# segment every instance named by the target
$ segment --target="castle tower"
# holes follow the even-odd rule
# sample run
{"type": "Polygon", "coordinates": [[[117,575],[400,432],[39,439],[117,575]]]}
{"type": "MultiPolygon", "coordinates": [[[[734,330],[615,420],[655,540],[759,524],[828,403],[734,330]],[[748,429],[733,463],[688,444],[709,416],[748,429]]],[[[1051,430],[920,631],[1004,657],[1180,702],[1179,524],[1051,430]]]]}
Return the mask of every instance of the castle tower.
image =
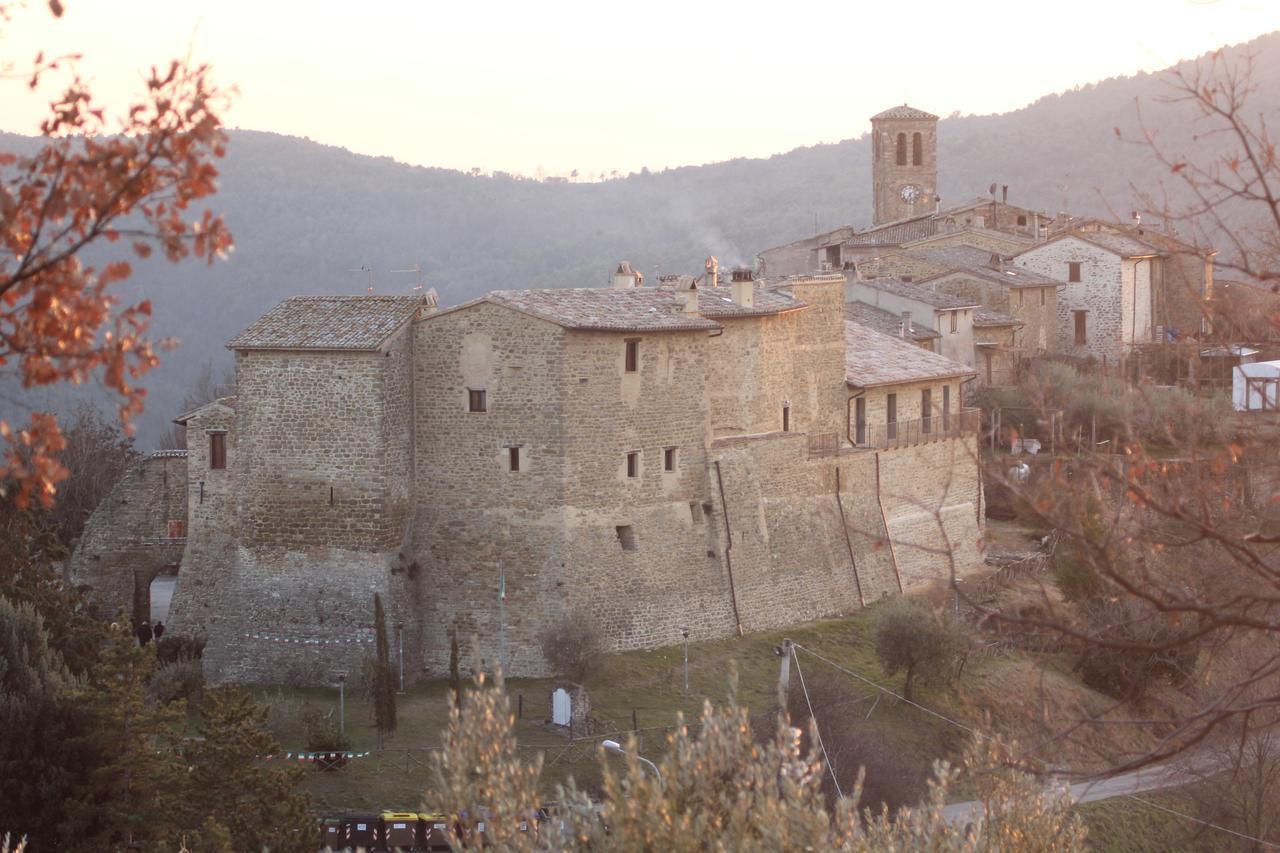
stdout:
{"type": "Polygon", "coordinates": [[[937,190],[936,125],[939,117],[905,105],[891,108],[872,117],[873,193],[873,225],[933,212],[937,190]]]}

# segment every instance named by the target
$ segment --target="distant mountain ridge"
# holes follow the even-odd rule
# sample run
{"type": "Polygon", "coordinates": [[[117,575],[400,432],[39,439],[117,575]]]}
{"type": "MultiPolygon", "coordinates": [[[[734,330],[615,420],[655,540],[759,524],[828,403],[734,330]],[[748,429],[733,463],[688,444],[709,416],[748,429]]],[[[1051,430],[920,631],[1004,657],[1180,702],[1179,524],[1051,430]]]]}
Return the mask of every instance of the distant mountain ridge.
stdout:
{"type": "MultiPolygon", "coordinates": [[[[213,206],[225,216],[238,245],[230,260],[208,269],[195,263],[144,262],[120,291],[123,298],[151,297],[155,306],[153,333],[183,340],[145,380],[150,391],[139,434],[143,447],[159,436],[204,362],[231,363],[223,343],[290,294],[364,293],[370,266],[378,293],[410,293],[416,276],[402,271],[421,262],[427,286],[436,288],[444,305],[455,304],[492,289],[600,285],[619,260],[628,259],[653,280],[655,272],[698,272],[706,254],[716,254],[724,265],[749,263],[765,248],[844,224],[868,224],[872,205],[868,137],[798,149],[765,159],[738,159],[597,183],[543,183],[413,166],[273,133],[234,130],[213,206]]],[[[1158,101],[1168,90],[1158,74],[1140,74],[1042,98],[1024,109],[1000,115],[947,118],[939,123],[940,190],[945,206],[983,195],[992,182],[1009,185],[1009,201],[1053,212],[1066,207],[1077,214],[1127,213],[1132,205],[1130,186],[1155,186],[1164,177],[1145,149],[1116,139],[1115,127],[1131,138],[1139,128],[1138,102],[1147,125],[1160,128],[1164,142],[1205,150],[1183,108],[1158,101]]],[[[1228,50],[1256,55],[1254,106],[1275,123],[1280,109],[1280,32],[1228,50]]],[[[39,140],[0,133],[0,150],[30,150],[39,140]]],[[[65,406],[65,390],[28,395],[34,406],[65,406]]]]}

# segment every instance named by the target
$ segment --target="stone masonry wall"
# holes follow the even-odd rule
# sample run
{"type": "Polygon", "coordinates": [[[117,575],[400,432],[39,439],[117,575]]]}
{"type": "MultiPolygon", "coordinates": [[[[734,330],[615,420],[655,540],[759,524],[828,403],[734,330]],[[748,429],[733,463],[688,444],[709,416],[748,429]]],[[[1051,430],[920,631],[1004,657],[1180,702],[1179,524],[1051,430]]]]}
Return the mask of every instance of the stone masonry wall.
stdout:
{"type": "MultiPolygon", "coordinates": [[[[416,328],[416,482],[412,550],[419,567],[412,605],[420,612],[420,633],[414,639],[420,666],[437,675],[447,670],[450,630],[457,633],[464,667],[494,666],[500,659],[504,608],[508,672],[545,673],[537,638],[542,626],[563,614],[567,595],[565,531],[566,405],[578,401],[600,377],[601,365],[572,365],[566,358],[565,329],[495,304],[481,304],[427,318],[416,328]],[[468,389],[485,391],[486,412],[468,412],[468,389]],[[519,450],[519,471],[511,471],[511,448],[519,450]],[[506,608],[499,603],[500,579],[505,577],[506,608]]],[[[655,354],[641,342],[641,362],[647,366],[655,354]]],[[[622,344],[618,335],[617,368],[621,372],[622,344]]]]}
{"type": "Polygon", "coordinates": [[[963,438],[952,438],[878,452],[880,493],[894,554],[904,589],[910,589],[939,580],[948,581],[951,565],[960,576],[981,567],[983,560],[979,547],[983,510],[976,435],[963,438]]]}
{"type": "Polygon", "coordinates": [[[397,546],[402,532],[394,526],[393,498],[400,492],[388,478],[388,453],[383,424],[388,398],[386,385],[389,359],[383,352],[244,352],[237,353],[238,416],[240,433],[238,489],[243,523],[241,542],[247,546],[312,548],[326,546],[373,551],[397,546]]]}
{"type": "Polygon", "coordinates": [[[1115,361],[1121,354],[1123,289],[1120,258],[1111,252],[1072,237],[1067,237],[1032,248],[1017,257],[1018,265],[1068,283],[1057,293],[1057,343],[1059,352],[1082,357],[1091,356],[1115,361]],[[1074,312],[1078,310],[1086,311],[1086,345],[1075,345],[1074,312]],[[1068,262],[1077,261],[1081,264],[1081,282],[1069,282],[1068,262]]]}
{"type": "Polygon", "coordinates": [[[170,536],[169,521],[185,522],[187,514],[186,487],[187,457],[179,451],[159,451],[130,467],[90,516],[69,563],[70,577],[73,583],[91,586],[94,604],[102,617],[111,618],[121,606],[135,619],[150,621],[150,583],[160,572],[177,567],[182,555],[183,538],[170,536]]]}
{"type": "Polygon", "coordinates": [[[187,541],[170,610],[169,630],[174,634],[207,635],[210,623],[216,621],[224,611],[223,596],[236,556],[236,541],[239,534],[236,485],[238,460],[234,411],[226,406],[216,403],[200,408],[186,423],[187,453],[186,484],[188,512],[187,541]],[[213,470],[210,466],[210,434],[221,431],[225,436],[226,468],[213,470]]]}

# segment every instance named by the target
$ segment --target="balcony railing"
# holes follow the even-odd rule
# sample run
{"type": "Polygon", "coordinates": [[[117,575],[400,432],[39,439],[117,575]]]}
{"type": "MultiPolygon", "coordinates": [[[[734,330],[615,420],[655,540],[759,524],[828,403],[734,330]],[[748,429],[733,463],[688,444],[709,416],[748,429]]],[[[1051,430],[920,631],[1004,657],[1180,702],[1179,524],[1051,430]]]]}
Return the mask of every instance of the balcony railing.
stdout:
{"type": "Polygon", "coordinates": [[[968,434],[975,434],[981,429],[981,410],[972,408],[967,408],[950,414],[938,414],[931,417],[890,423],[856,424],[853,431],[856,445],[861,448],[884,449],[911,446],[938,440],[957,437],[968,434]]]}

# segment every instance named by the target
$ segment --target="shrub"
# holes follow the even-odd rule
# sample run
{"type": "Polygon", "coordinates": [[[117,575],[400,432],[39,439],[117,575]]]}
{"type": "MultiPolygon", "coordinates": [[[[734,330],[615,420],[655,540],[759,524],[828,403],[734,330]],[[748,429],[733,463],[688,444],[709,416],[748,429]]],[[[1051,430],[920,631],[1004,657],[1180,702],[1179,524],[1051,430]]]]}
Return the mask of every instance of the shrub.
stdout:
{"type": "Polygon", "coordinates": [[[306,750],[316,752],[343,752],[350,749],[350,740],[340,728],[333,711],[323,712],[309,708],[304,714],[304,724],[306,736],[306,750]]]}
{"type": "Polygon", "coordinates": [[[197,707],[202,699],[205,684],[203,676],[201,662],[197,659],[184,659],[162,665],[156,671],[149,682],[148,691],[155,701],[167,704],[180,699],[185,699],[191,709],[197,707]]]}
{"type": "Polygon", "coordinates": [[[964,653],[968,639],[963,627],[949,618],[945,611],[931,612],[907,598],[900,598],[884,605],[876,620],[874,628],[874,646],[884,671],[891,676],[901,671],[905,673],[903,697],[911,701],[916,679],[933,683],[949,680],[957,660],[964,653]]]}
{"type": "Polygon", "coordinates": [[[181,661],[198,660],[202,658],[203,650],[206,644],[206,638],[202,636],[168,635],[163,637],[155,643],[157,658],[160,664],[169,664],[181,661]]]}
{"type": "Polygon", "coordinates": [[[1077,662],[1076,669],[1086,685],[1115,697],[1138,702],[1159,682],[1177,686],[1185,683],[1193,673],[1199,653],[1199,643],[1185,639],[1190,629],[1170,624],[1165,615],[1131,603],[1108,602],[1095,603],[1084,612],[1092,628],[1093,638],[1077,662]]]}
{"type": "Polygon", "coordinates": [[[546,628],[539,636],[542,651],[556,676],[581,684],[598,673],[605,654],[603,637],[597,622],[592,616],[581,611],[576,611],[566,615],[546,628]]]}

